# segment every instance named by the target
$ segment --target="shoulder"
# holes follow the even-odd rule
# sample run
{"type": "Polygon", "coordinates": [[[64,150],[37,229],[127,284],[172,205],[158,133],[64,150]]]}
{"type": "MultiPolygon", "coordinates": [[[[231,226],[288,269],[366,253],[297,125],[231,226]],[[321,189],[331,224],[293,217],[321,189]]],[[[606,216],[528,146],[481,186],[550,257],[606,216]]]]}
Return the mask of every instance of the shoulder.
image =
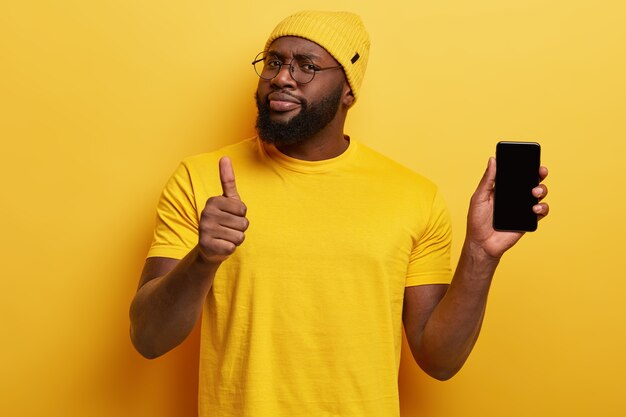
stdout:
{"type": "Polygon", "coordinates": [[[219,149],[186,157],[182,160],[181,164],[193,170],[200,170],[205,169],[208,167],[215,168],[220,158],[224,156],[228,156],[234,161],[245,161],[255,157],[258,153],[258,141],[255,136],[234,144],[228,145],[219,149]]]}
{"type": "Polygon", "coordinates": [[[371,175],[378,177],[385,181],[391,189],[404,192],[409,191],[434,195],[438,192],[438,188],[436,184],[428,178],[401,164],[387,156],[379,152],[360,142],[358,144],[359,164],[372,173],[371,175]]]}
{"type": "Polygon", "coordinates": [[[239,175],[248,171],[250,167],[258,165],[261,158],[261,153],[259,149],[259,143],[256,136],[221,148],[214,151],[188,156],[181,161],[180,168],[187,171],[192,182],[208,182],[212,183],[219,180],[219,160],[224,156],[228,156],[231,160],[235,173],[239,175]]]}
{"type": "Polygon", "coordinates": [[[219,175],[219,161],[223,156],[227,156],[231,159],[234,171],[238,180],[251,176],[251,171],[260,164],[261,158],[261,153],[259,149],[259,143],[256,136],[225,147],[209,152],[188,156],[182,160],[175,174],[177,176],[187,183],[186,187],[191,189],[198,199],[205,199],[209,196],[221,194],[221,185],[219,175]]]}

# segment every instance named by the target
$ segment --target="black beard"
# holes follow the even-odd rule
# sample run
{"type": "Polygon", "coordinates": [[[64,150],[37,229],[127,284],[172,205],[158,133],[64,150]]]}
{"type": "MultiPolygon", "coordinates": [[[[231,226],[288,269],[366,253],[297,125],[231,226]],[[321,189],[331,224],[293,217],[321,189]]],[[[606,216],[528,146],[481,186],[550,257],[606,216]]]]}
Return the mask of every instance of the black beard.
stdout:
{"type": "Polygon", "coordinates": [[[255,96],[258,112],[256,126],[259,136],[264,142],[276,145],[295,145],[305,142],[326,127],[334,118],[339,108],[343,87],[344,86],[340,85],[334,91],[317,103],[311,104],[305,99],[301,99],[301,109],[298,114],[286,122],[278,122],[271,120],[269,102],[268,98],[261,102],[257,91],[255,96]]]}

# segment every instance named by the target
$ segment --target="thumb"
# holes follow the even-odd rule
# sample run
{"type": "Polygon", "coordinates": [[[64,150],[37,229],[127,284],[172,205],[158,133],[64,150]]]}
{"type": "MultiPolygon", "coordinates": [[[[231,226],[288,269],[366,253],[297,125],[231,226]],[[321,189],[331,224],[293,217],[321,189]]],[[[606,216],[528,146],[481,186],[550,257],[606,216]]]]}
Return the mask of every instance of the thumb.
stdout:
{"type": "Polygon", "coordinates": [[[223,156],[219,161],[219,165],[220,179],[223,192],[223,196],[236,199],[241,200],[238,193],[236,188],[235,177],[230,158],[223,156]]]}
{"type": "Polygon", "coordinates": [[[477,188],[477,193],[481,195],[487,195],[493,191],[495,184],[496,165],[496,161],[494,157],[489,157],[488,164],[484,174],[477,188]]]}

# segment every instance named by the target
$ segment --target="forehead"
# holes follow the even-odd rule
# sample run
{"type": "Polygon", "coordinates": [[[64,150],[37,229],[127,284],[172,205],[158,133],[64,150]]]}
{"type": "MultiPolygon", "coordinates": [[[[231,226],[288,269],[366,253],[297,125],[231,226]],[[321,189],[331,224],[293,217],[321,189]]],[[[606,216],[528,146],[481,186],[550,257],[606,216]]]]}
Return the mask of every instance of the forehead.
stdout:
{"type": "Polygon", "coordinates": [[[321,46],[307,39],[291,36],[286,36],[275,39],[271,44],[268,50],[288,57],[298,55],[307,56],[313,59],[322,61],[335,63],[336,62],[332,56],[321,46]]]}

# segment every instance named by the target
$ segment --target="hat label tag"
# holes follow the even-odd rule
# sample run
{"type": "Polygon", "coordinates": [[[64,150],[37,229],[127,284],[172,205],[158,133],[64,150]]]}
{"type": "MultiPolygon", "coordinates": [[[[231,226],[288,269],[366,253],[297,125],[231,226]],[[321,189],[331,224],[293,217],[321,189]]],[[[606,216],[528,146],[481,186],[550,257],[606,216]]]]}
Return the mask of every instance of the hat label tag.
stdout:
{"type": "Polygon", "coordinates": [[[360,57],[360,56],[357,51],[357,53],[351,58],[351,63],[354,64],[360,57]]]}

